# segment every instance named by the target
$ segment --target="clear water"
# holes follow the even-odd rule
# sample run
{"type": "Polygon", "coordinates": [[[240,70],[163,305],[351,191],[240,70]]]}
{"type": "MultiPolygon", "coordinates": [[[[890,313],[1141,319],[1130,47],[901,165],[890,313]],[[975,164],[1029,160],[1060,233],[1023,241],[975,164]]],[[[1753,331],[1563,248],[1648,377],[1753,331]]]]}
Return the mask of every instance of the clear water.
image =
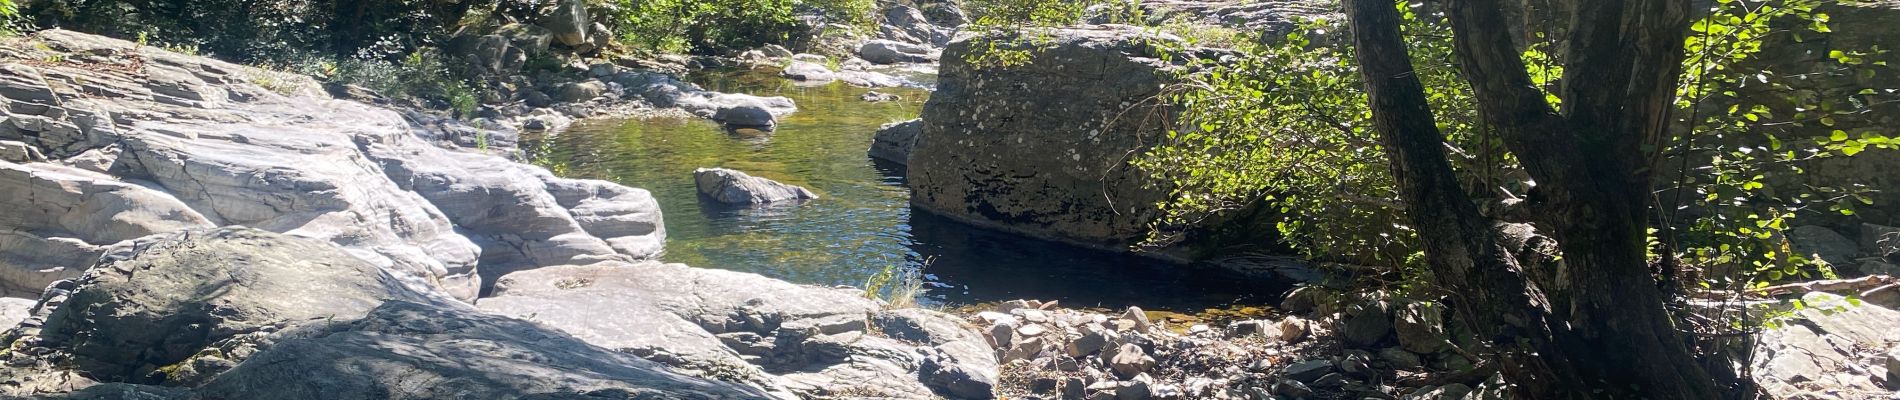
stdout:
{"type": "Polygon", "coordinates": [[[1210,269],[1174,265],[1131,256],[1110,254],[982,230],[911,209],[901,166],[873,160],[865,153],[879,125],[917,117],[928,92],[917,88],[874,89],[903,96],[901,102],[869,103],[859,99],[868,90],[840,84],[812,87],[795,85],[766,71],[705,74],[691,78],[711,90],[793,98],[800,111],[781,119],[779,129],[771,134],[729,132],[714,123],[690,117],[587,121],[553,137],[546,147],[557,172],[566,176],[608,180],[652,191],[661,204],[668,233],[665,261],[752,272],[800,283],[857,286],[886,268],[915,272],[927,282],[919,302],[949,306],[1024,298],[1062,301],[1065,305],[1115,308],[1136,305],[1151,309],[1190,311],[1250,303],[1276,295],[1285,287],[1269,287],[1210,269]],[[690,174],[699,167],[724,167],[812,189],[823,198],[814,201],[757,208],[737,208],[700,200],[690,174]]]}

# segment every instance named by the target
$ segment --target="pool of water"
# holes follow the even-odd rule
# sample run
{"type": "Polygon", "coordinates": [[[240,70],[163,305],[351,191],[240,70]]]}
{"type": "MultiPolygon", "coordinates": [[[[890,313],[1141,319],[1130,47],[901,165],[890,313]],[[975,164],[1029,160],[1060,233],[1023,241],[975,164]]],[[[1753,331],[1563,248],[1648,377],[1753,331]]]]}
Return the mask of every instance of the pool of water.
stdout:
{"type": "Polygon", "coordinates": [[[752,272],[800,283],[857,286],[886,269],[920,276],[925,282],[921,303],[950,306],[1025,298],[1061,300],[1066,305],[1118,308],[1136,304],[1145,308],[1186,311],[1258,303],[1285,290],[1211,269],[1179,266],[1131,256],[1104,253],[978,229],[910,208],[902,166],[874,160],[865,155],[876,129],[882,124],[916,118],[929,92],[919,88],[873,89],[902,96],[900,101],[872,103],[859,99],[868,90],[844,85],[800,86],[763,72],[706,73],[690,78],[710,90],[794,98],[800,110],[781,119],[777,131],[768,135],[729,132],[712,122],[690,118],[609,119],[586,121],[544,141],[530,138],[526,146],[541,146],[557,173],[571,177],[602,179],[651,190],[662,206],[668,237],[664,260],[697,266],[752,272]],[[756,208],[730,207],[699,199],[691,175],[694,168],[723,167],[813,189],[822,199],[756,208]]]}

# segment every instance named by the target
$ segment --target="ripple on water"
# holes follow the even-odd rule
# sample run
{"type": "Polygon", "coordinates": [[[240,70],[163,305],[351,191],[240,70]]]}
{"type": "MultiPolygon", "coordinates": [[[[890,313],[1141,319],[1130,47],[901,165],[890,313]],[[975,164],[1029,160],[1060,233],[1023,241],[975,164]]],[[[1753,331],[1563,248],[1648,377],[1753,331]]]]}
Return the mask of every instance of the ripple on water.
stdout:
{"type": "Polygon", "coordinates": [[[802,283],[826,285],[856,285],[891,266],[918,272],[928,280],[924,303],[959,305],[1022,298],[1055,299],[1072,306],[1123,307],[1136,304],[1151,309],[1200,310],[1276,297],[1285,287],[1258,285],[1228,274],[1103,253],[981,230],[929,214],[912,212],[901,166],[872,160],[865,154],[875,130],[882,124],[915,118],[928,92],[913,88],[881,88],[876,91],[899,94],[904,100],[869,104],[858,97],[868,90],[841,85],[798,86],[766,73],[731,73],[700,76],[693,79],[710,90],[791,97],[800,110],[781,120],[778,130],[765,139],[734,134],[708,121],[686,118],[586,121],[544,142],[532,137],[526,146],[546,149],[546,159],[565,176],[608,180],[652,191],[662,207],[668,232],[666,261],[751,272],[802,283]],[[700,167],[724,167],[814,190],[821,199],[744,209],[700,200],[690,174],[700,167]]]}

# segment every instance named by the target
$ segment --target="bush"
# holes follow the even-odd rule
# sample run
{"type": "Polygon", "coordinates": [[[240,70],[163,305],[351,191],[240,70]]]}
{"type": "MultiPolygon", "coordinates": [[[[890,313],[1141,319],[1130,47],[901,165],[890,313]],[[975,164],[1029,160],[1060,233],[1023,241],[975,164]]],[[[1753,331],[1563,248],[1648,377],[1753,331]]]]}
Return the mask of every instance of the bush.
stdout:
{"type": "Polygon", "coordinates": [[[636,51],[651,53],[713,52],[717,50],[753,48],[766,44],[791,42],[811,32],[799,14],[815,15],[833,22],[858,27],[869,23],[875,4],[874,0],[619,0],[612,20],[618,22],[615,29],[621,41],[636,51]]]}

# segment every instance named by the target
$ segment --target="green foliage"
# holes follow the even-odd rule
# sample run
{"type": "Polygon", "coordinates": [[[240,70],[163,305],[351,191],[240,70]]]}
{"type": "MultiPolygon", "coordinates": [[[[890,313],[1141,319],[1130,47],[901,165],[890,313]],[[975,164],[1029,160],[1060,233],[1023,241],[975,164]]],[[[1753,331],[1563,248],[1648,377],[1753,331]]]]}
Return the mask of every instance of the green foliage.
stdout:
{"type": "Polygon", "coordinates": [[[828,22],[861,27],[869,25],[876,3],[872,0],[618,0],[615,31],[621,39],[635,51],[651,53],[675,53],[758,47],[765,44],[790,42],[806,28],[797,16],[800,11],[810,11],[834,20],[828,22]]]}
{"type": "MultiPolygon", "coordinates": [[[[1654,149],[1662,185],[1655,203],[1663,221],[1651,245],[1654,257],[1678,257],[1701,269],[1700,285],[1713,289],[1757,287],[1800,278],[1833,277],[1832,269],[1792,250],[1785,233],[1796,216],[1812,212],[1853,213],[1855,207],[1872,204],[1864,187],[1819,187],[1797,179],[1812,161],[1849,156],[1900,146],[1881,125],[1849,122],[1866,119],[1872,105],[1895,101],[1893,94],[1864,90],[1838,95],[1807,86],[1819,75],[1864,79],[1867,68],[1884,67],[1881,49],[1840,49],[1828,53],[1832,62],[1819,71],[1779,72],[1754,59],[1767,43],[1813,41],[1829,32],[1826,14],[1813,11],[1823,0],[1784,0],[1773,3],[1722,0],[1715,11],[1695,24],[1679,97],[1678,127],[1654,149]],[[1837,127],[1830,136],[1807,139],[1801,135],[1818,127],[1837,127]]],[[[1151,243],[1167,243],[1185,228],[1262,199],[1283,212],[1282,239],[1308,257],[1398,267],[1414,285],[1419,277],[1417,237],[1403,214],[1385,156],[1370,129],[1370,115],[1350,46],[1322,46],[1316,38],[1344,27],[1322,21],[1302,21],[1301,28],[1280,41],[1235,40],[1243,58],[1190,67],[1169,99],[1185,108],[1177,129],[1135,163],[1173,191],[1160,205],[1166,216],[1155,224],[1151,243]]],[[[1451,35],[1440,16],[1417,11],[1427,7],[1407,5],[1404,29],[1414,62],[1446,140],[1454,167],[1469,193],[1487,202],[1524,197],[1531,185],[1514,158],[1480,121],[1464,78],[1453,67],[1451,35]]],[[[1554,45],[1547,39],[1529,44],[1523,55],[1529,74],[1556,107],[1563,60],[1546,52],[1554,45]]]]}
{"type": "Polygon", "coordinates": [[[1865,112],[1879,94],[1864,89],[1847,96],[1823,96],[1803,84],[1829,75],[1854,77],[1881,65],[1866,58],[1882,50],[1835,49],[1829,53],[1837,65],[1823,66],[1821,72],[1778,70],[1757,65],[1765,43],[1797,45],[1829,34],[1829,15],[1816,11],[1822,0],[1787,0],[1771,2],[1725,0],[1708,16],[1695,22],[1687,42],[1683,84],[1678,91],[1678,106],[1686,111],[1681,124],[1690,128],[1671,139],[1664,153],[1674,158],[1677,184],[1659,200],[1668,218],[1684,227],[1672,237],[1684,260],[1705,269],[1697,285],[1711,289],[1751,289],[1792,280],[1835,277],[1831,266],[1793,251],[1786,234],[1796,216],[1825,211],[1851,216],[1856,206],[1872,204],[1867,188],[1822,186],[1796,180],[1813,161],[1857,155],[1869,149],[1892,149],[1896,142],[1875,127],[1857,129],[1857,135],[1838,128],[1826,137],[1801,140],[1802,132],[1829,128],[1865,112]]]}
{"type": "Polygon", "coordinates": [[[351,1],[233,0],[153,1],[127,0],[45,0],[26,3],[21,15],[75,30],[125,38],[146,34],[152,42],[183,47],[193,47],[232,61],[263,64],[283,64],[311,54],[330,55],[353,54],[362,49],[393,44],[406,52],[448,34],[464,14],[478,2],[433,0],[351,1]]]}
{"type": "MultiPolygon", "coordinates": [[[[979,67],[1011,67],[1026,64],[1038,49],[1048,45],[1051,38],[1048,34],[1033,32],[1038,28],[1066,26],[1081,22],[1092,5],[1105,4],[1112,0],[971,0],[966,3],[972,15],[971,22],[962,28],[966,31],[979,33],[985,40],[972,41],[965,57],[966,62],[979,67]]],[[[1130,9],[1138,11],[1137,7],[1129,6],[1130,9]]]]}
{"type": "Polygon", "coordinates": [[[479,97],[473,86],[445,62],[441,52],[433,48],[423,48],[402,56],[395,63],[364,51],[355,57],[343,58],[335,61],[311,59],[289,64],[289,69],[333,82],[361,86],[393,98],[417,101],[427,106],[448,109],[463,117],[473,116],[480,105],[479,97]]]}
{"type": "MultiPolygon", "coordinates": [[[[1371,115],[1350,47],[1315,46],[1314,37],[1344,28],[1330,21],[1301,21],[1301,28],[1269,44],[1248,37],[1233,41],[1248,56],[1220,64],[1208,63],[1182,77],[1185,84],[1169,99],[1185,108],[1178,130],[1134,164],[1170,186],[1173,194],[1160,205],[1167,215],[1156,223],[1151,242],[1164,243],[1196,222],[1264,198],[1286,216],[1278,226],[1285,241],[1309,257],[1379,265],[1401,265],[1414,258],[1416,235],[1405,223],[1385,155],[1371,130],[1371,115]]],[[[1406,27],[1428,96],[1457,154],[1461,170],[1483,182],[1499,182],[1509,162],[1479,130],[1469,91],[1450,64],[1449,29],[1420,18],[1408,9],[1406,27]]]]}

